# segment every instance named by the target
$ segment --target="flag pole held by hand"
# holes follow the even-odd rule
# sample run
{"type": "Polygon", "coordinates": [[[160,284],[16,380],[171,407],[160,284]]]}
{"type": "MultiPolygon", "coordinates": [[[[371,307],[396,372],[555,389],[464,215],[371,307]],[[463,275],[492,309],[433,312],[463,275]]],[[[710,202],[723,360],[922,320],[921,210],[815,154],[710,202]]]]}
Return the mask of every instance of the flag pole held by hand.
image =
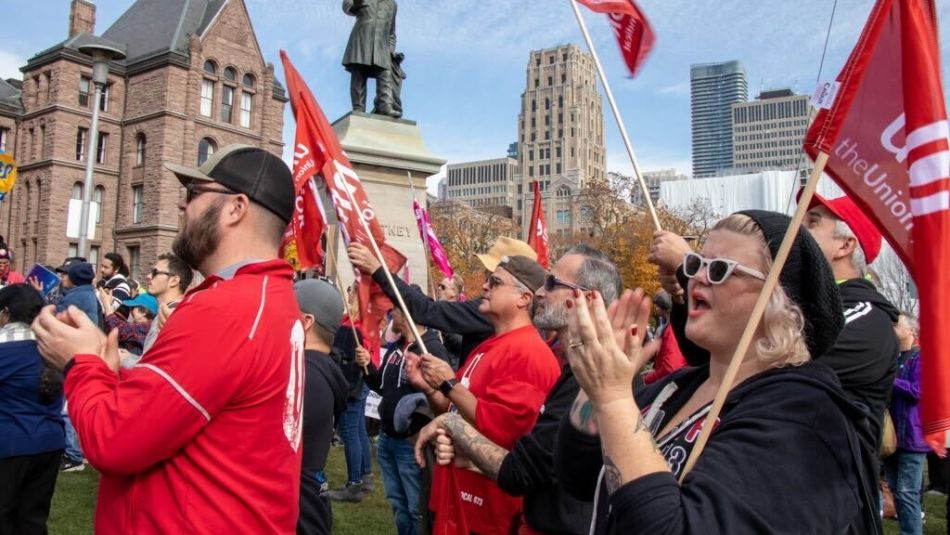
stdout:
{"type": "Polygon", "coordinates": [[[780,246],[755,305],[730,362],[698,438],[679,479],[680,485],[695,465],[708,440],[718,418],[727,396],[732,387],[739,369],[775,287],[778,282],[780,275],[815,192],[819,180],[829,158],[827,153],[822,152],[817,155],[814,169],[808,181],[803,188],[799,203],[780,246]]]}
{"type": "MultiPolygon", "coordinates": [[[[349,305],[346,299],[345,292],[339,279],[339,275],[333,278],[335,286],[340,294],[345,310],[349,311],[349,305]]],[[[341,273],[340,272],[336,257],[335,247],[329,246],[329,239],[327,250],[331,264],[333,264],[337,274],[341,273]]],[[[358,331],[351,317],[350,326],[354,337],[354,341],[357,346],[359,345],[359,340],[358,331]]],[[[362,367],[364,374],[368,375],[368,369],[366,365],[362,367]]]]}

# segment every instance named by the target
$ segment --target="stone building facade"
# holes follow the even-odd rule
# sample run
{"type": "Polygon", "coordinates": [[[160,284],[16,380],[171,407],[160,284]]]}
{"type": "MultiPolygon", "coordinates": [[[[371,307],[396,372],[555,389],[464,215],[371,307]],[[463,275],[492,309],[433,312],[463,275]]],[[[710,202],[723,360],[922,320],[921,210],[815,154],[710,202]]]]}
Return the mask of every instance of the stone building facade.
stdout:
{"type": "Polygon", "coordinates": [[[516,199],[514,217],[524,229],[528,226],[533,199],[531,182],[540,181],[547,222],[550,235],[568,235],[579,228],[577,223],[578,211],[574,199],[590,180],[606,179],[605,131],[602,98],[597,89],[597,77],[593,57],[571,43],[559,46],[531,52],[526,71],[526,88],[521,97],[521,112],[518,118],[518,167],[516,199]]]}
{"type": "Polygon", "coordinates": [[[263,58],[243,0],[137,0],[100,36],[95,35],[95,6],[87,0],[72,0],[68,39],[33,56],[24,67],[19,113],[8,113],[3,88],[0,84],[0,129],[8,129],[8,115],[13,121],[7,148],[18,160],[19,178],[13,193],[0,205],[0,232],[15,252],[14,267],[22,271],[37,263],[56,265],[77,251],[82,184],[87,157],[95,158],[91,215],[95,227],[87,255],[94,264],[106,252],[117,251],[129,261],[135,279],[161,254],[168,251],[181,222],[178,206],[185,191],[163,165],[164,161],[196,166],[217,149],[231,143],[251,144],[282,155],[283,110],[287,100],[270,64],[263,58]],[[99,135],[93,154],[86,154],[94,97],[91,58],[77,49],[96,40],[116,45],[126,50],[126,59],[112,62],[99,118],[99,135]]]}

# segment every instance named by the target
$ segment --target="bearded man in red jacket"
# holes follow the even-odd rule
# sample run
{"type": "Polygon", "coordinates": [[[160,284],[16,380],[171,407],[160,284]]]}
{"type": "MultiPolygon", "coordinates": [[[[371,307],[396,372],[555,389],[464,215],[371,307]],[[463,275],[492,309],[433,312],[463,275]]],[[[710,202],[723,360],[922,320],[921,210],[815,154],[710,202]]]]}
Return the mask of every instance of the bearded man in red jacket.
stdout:
{"type": "Polygon", "coordinates": [[[179,206],[184,214],[184,224],[172,247],[175,254],[206,277],[202,284],[187,293],[171,315],[153,346],[133,368],[120,370],[115,334],[104,337],[83,313],[71,307],[56,317],[51,307],[45,308],[33,325],[42,355],[54,366],[64,370],[69,412],[87,459],[102,474],[95,520],[96,533],[294,533],[298,514],[304,355],[304,335],[292,286],[293,269],[277,256],[281,237],[294,209],[294,187],[290,171],[279,157],[256,147],[234,145],[224,148],[196,169],[166,163],[187,191],[179,206]]]}

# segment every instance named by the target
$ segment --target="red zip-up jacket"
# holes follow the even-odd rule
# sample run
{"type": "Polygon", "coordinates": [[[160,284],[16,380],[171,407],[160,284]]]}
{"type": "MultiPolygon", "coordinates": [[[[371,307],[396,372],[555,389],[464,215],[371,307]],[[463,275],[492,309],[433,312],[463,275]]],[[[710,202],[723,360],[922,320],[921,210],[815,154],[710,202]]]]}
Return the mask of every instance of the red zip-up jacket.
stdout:
{"type": "Polygon", "coordinates": [[[292,268],[282,259],[242,265],[210,277],[184,297],[161,331],[158,339],[137,365],[116,376],[97,355],[75,355],[64,382],[69,413],[88,462],[102,473],[95,522],[97,534],[206,533],[294,533],[298,514],[304,357],[304,334],[292,285],[292,268]]]}

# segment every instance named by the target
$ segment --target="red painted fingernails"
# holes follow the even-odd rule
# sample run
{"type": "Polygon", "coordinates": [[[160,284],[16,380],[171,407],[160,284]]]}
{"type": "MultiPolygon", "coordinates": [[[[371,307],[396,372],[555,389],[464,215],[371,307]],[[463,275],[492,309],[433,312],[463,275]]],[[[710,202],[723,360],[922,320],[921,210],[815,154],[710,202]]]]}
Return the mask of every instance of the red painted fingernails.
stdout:
{"type": "Polygon", "coordinates": [[[565,301],[565,305],[567,309],[573,308],[574,304],[574,302],[572,299],[568,299],[565,301]]]}

